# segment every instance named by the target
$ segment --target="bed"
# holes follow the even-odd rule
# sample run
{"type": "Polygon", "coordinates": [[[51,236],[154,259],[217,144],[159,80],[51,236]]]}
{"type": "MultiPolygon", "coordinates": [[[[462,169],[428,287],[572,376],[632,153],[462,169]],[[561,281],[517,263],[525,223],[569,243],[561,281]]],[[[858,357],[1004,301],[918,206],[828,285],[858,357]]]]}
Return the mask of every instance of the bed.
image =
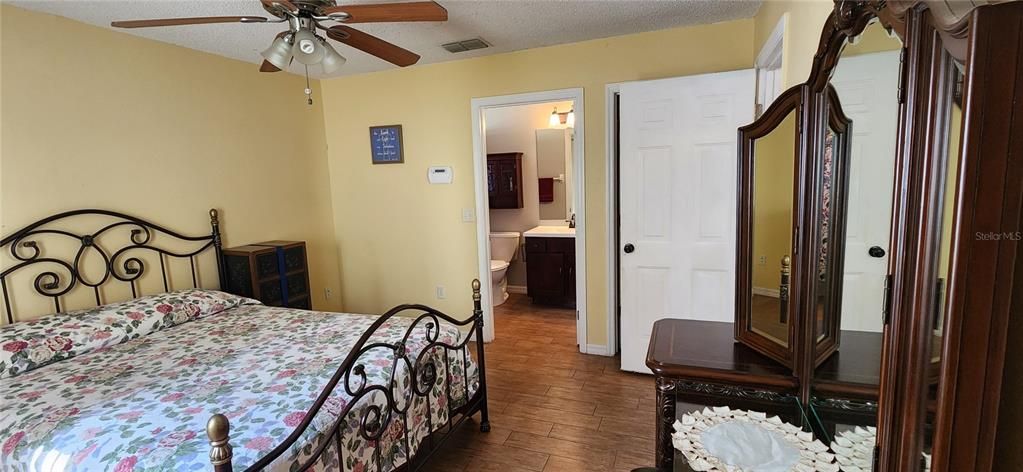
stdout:
{"type": "Polygon", "coordinates": [[[266,306],[250,299],[202,288],[199,256],[211,251],[218,282],[223,282],[218,214],[211,210],[211,234],[197,237],[185,236],[137,218],[102,210],[80,210],[46,218],[5,238],[0,246],[12,256],[0,275],[7,324],[0,329],[0,469],[18,471],[113,470],[119,472],[150,470],[303,470],[380,471],[420,469],[451,434],[478,412],[480,429],[489,430],[478,280],[473,282],[474,313],[463,322],[423,305],[401,305],[381,315],[318,312],[266,306]],[[31,293],[49,298],[56,313],[26,322],[17,322],[19,292],[12,290],[13,274],[32,269],[31,293]],[[83,215],[112,221],[85,235],[53,227],[83,215]],[[76,288],[92,292],[96,307],[62,313],[61,302],[76,288]],[[168,259],[187,259],[192,287],[175,291],[168,259]],[[74,238],[80,246],[66,258],[47,251],[43,237],[74,238]],[[105,270],[101,276],[85,276],[83,251],[97,250],[105,270]],[[130,288],[131,300],[110,304],[103,289],[108,282],[130,288]],[[142,294],[147,267],[158,267],[163,290],[142,294]],[[117,232],[129,242],[111,250],[108,242],[117,232]],[[166,249],[171,239],[195,246],[188,250],[166,249]]]}

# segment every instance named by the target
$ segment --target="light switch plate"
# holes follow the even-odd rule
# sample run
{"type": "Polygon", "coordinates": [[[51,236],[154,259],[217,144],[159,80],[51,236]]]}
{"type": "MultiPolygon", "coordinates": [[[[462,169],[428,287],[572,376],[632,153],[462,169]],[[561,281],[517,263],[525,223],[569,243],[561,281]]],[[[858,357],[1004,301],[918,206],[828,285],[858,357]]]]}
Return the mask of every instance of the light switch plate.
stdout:
{"type": "Polygon", "coordinates": [[[462,208],[462,222],[474,222],[475,220],[474,210],[470,208],[462,208]]]}

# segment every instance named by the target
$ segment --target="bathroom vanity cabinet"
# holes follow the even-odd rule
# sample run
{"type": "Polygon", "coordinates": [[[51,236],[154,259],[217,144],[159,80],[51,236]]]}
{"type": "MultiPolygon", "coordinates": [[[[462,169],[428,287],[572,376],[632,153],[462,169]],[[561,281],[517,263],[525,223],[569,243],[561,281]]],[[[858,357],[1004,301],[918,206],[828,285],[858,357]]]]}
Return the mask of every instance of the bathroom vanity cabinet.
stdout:
{"type": "Polygon", "coordinates": [[[490,209],[516,209],[523,208],[522,175],[522,153],[495,153],[487,155],[488,196],[490,209]]]}
{"type": "Polygon", "coordinates": [[[531,237],[527,235],[525,244],[526,250],[527,292],[534,304],[552,305],[575,308],[576,295],[575,284],[575,238],[557,237],[531,237]]]}

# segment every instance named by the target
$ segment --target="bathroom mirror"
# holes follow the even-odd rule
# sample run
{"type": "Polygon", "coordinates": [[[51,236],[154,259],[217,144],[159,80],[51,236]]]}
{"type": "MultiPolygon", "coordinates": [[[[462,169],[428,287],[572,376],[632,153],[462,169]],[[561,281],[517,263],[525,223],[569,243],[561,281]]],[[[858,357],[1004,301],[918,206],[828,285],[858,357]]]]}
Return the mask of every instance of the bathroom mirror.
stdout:
{"type": "Polygon", "coordinates": [[[538,183],[536,196],[539,207],[539,220],[568,221],[571,217],[573,205],[572,177],[573,173],[572,164],[572,136],[573,130],[569,128],[536,129],[536,160],[538,183]]]}
{"type": "Polygon", "coordinates": [[[800,86],[782,94],[757,121],[739,130],[740,137],[739,244],[737,294],[736,339],[785,365],[792,366],[796,335],[794,307],[789,301],[796,274],[793,237],[797,232],[797,189],[800,104],[800,86]]]}

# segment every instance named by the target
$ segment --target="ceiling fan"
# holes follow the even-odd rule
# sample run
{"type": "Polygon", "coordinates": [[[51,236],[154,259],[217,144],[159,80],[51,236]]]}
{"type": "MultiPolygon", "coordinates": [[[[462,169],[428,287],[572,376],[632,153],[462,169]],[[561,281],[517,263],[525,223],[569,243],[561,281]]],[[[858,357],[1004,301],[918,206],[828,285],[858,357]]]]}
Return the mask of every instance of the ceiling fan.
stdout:
{"type": "Polygon", "coordinates": [[[446,21],[448,16],[445,8],[433,1],[397,3],[338,5],[335,0],[260,0],[264,8],[274,19],[257,16],[235,16],[201,17],[114,21],[110,26],[120,28],[139,28],[220,23],[288,23],[289,29],[278,34],[269,48],[260,54],[265,58],[259,70],[263,72],[276,72],[288,67],[294,59],[307,66],[319,64],[326,75],[335,72],[346,62],[316,30],[322,30],[328,38],[358,49],[401,67],[413,65],[420,59],[419,55],[374,36],[355,29],[346,25],[357,23],[446,21]]]}

